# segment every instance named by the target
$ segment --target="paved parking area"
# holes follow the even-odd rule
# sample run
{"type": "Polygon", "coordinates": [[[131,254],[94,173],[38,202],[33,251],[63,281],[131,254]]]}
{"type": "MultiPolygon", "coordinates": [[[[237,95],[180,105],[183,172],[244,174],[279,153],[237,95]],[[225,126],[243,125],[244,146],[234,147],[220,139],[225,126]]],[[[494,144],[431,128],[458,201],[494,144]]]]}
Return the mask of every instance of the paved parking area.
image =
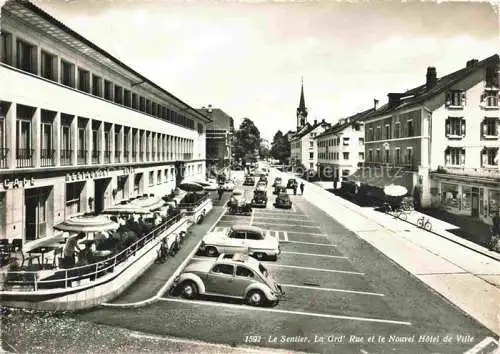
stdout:
{"type": "MultiPolygon", "coordinates": [[[[270,193],[267,208],[254,209],[251,216],[224,215],[214,227],[223,228],[237,223],[250,224],[270,230],[280,241],[282,253],[276,261],[263,262],[286,291],[285,298],[275,307],[256,308],[245,305],[242,301],[201,297],[195,300],[187,300],[164,293],[158,303],[138,309],[102,309],[82,315],[97,322],[115,323],[128,328],[147,332],[239,346],[252,345],[302,351],[356,353],[392,352],[405,353],[455,353],[464,352],[492,334],[384,256],[299,196],[290,196],[295,208],[288,210],[275,209],[272,205],[275,197],[270,193]]],[[[192,261],[207,257],[196,255],[192,261]]],[[[251,192],[253,187],[244,187],[251,192]]]]}

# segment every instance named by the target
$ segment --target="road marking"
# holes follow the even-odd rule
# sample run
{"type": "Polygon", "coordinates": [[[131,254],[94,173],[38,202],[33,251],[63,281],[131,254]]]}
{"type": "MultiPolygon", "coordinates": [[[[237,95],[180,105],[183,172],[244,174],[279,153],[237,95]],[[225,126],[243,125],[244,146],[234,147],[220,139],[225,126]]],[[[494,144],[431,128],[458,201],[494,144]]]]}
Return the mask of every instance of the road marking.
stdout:
{"type": "Polygon", "coordinates": [[[321,254],[309,253],[297,252],[287,251],[283,251],[282,254],[289,254],[304,255],[318,257],[338,258],[341,259],[348,259],[348,257],[344,256],[337,256],[321,254]]]}
{"type": "Polygon", "coordinates": [[[254,218],[254,213],[255,215],[254,210],[255,209],[252,209],[250,222],[249,225],[252,225],[254,218]]]}
{"type": "Polygon", "coordinates": [[[256,209],[257,212],[264,214],[276,215],[277,213],[278,215],[287,214],[298,215],[302,215],[302,213],[300,212],[284,209],[275,209],[271,210],[265,209],[256,209]]]}
{"type": "Polygon", "coordinates": [[[328,314],[300,311],[284,310],[272,308],[254,307],[243,305],[231,304],[214,302],[197,300],[190,300],[174,298],[160,298],[159,300],[167,302],[190,303],[190,304],[206,306],[223,307],[251,311],[256,311],[287,314],[292,314],[302,316],[318,317],[322,318],[337,319],[341,319],[354,321],[373,322],[377,323],[398,324],[408,326],[412,326],[411,322],[382,319],[363,317],[349,316],[328,314]]]}
{"type": "MultiPolygon", "coordinates": [[[[295,231],[287,231],[293,235],[294,234],[306,235],[311,236],[321,236],[326,237],[329,235],[322,233],[316,233],[301,231],[297,231],[293,230],[295,231]]],[[[331,235],[334,236],[336,235],[331,235]]]]}
{"type": "Polygon", "coordinates": [[[260,262],[272,267],[291,268],[295,269],[310,270],[316,271],[327,272],[345,274],[360,275],[364,277],[365,273],[350,271],[346,271],[329,269],[320,268],[308,267],[298,266],[288,265],[284,265],[273,263],[271,263],[266,261],[264,262],[260,262]]]}
{"type": "Polygon", "coordinates": [[[283,241],[287,242],[289,241],[288,236],[288,232],[286,231],[281,231],[283,234],[284,241],[283,239],[283,241]]]}
{"type": "Polygon", "coordinates": [[[379,293],[369,292],[350,290],[331,288],[326,288],[311,286],[300,285],[290,284],[284,284],[280,283],[281,286],[284,287],[298,288],[311,289],[324,291],[337,292],[348,293],[364,295],[379,296],[386,296],[383,294],[379,293]]]}
{"type": "MultiPolygon", "coordinates": [[[[100,304],[106,307],[138,307],[142,306],[147,305],[161,298],[161,297],[172,285],[173,281],[181,272],[186,266],[194,257],[200,246],[203,238],[202,238],[175,271],[172,275],[157,293],[157,294],[152,297],[151,298],[133,303],[102,303],[100,304]]],[[[219,221],[224,215],[227,211],[225,209],[221,214],[208,230],[210,233],[215,227],[219,221]]]]}
{"type": "Polygon", "coordinates": [[[310,245],[317,245],[331,247],[337,247],[336,245],[328,243],[323,243],[309,242],[297,241],[291,240],[287,240],[287,243],[305,244],[310,245]]]}
{"type": "Polygon", "coordinates": [[[293,205],[292,203],[291,208],[293,212],[297,212],[297,210],[295,208],[294,203],[293,205]]]}
{"type": "Polygon", "coordinates": [[[313,225],[309,226],[303,225],[298,225],[281,223],[267,222],[256,221],[255,224],[273,225],[288,226],[299,226],[305,228],[309,228],[320,229],[320,226],[313,225]]]}
{"type": "Polygon", "coordinates": [[[301,219],[284,217],[284,218],[271,217],[265,216],[255,216],[256,219],[273,220],[282,220],[301,223],[308,222],[306,223],[316,224],[316,223],[307,218],[301,219]]]}

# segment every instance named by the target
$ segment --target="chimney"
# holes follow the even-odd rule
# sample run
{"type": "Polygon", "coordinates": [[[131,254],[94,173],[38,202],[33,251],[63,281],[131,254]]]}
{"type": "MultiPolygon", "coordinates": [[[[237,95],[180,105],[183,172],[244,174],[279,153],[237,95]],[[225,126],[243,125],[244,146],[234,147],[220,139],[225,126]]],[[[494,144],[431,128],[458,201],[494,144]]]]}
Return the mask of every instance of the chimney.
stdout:
{"type": "Polygon", "coordinates": [[[400,103],[401,95],[400,93],[389,93],[388,96],[388,101],[389,107],[393,107],[396,106],[400,103]]]}
{"type": "Polygon", "coordinates": [[[374,110],[376,110],[378,106],[379,102],[380,101],[376,99],[372,100],[374,101],[374,110]]]}
{"type": "Polygon", "coordinates": [[[470,59],[472,60],[468,60],[466,63],[466,67],[468,68],[478,63],[479,61],[476,59],[470,59]]]}
{"type": "Polygon", "coordinates": [[[315,119],[314,122],[314,126],[317,125],[317,119],[315,119]]]}
{"type": "Polygon", "coordinates": [[[426,86],[427,90],[428,90],[435,86],[437,79],[436,68],[434,67],[429,67],[427,68],[426,81],[426,86]]]}

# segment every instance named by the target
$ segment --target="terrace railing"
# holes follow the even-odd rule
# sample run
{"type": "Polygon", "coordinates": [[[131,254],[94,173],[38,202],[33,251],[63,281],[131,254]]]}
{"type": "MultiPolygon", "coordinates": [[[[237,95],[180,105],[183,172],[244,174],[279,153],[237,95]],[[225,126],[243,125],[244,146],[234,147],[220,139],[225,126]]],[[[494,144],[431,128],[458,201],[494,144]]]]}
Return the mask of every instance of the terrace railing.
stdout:
{"type": "Polygon", "coordinates": [[[26,167],[33,167],[33,154],[34,150],[32,149],[17,149],[16,153],[17,167],[21,168],[26,167]]]}
{"type": "MultiPolygon", "coordinates": [[[[116,267],[133,256],[141,249],[151,242],[175,224],[182,220],[184,214],[180,213],[166,220],[166,221],[148,233],[126,248],[104,260],[92,264],[69,268],[57,268],[54,275],[45,279],[40,279],[40,275],[47,270],[33,271],[6,271],[0,272],[0,290],[6,291],[5,286],[16,286],[15,291],[33,292],[42,289],[63,289],[79,286],[81,280],[88,280],[93,281],[109,273],[117,271],[116,267]]],[[[138,259],[144,257],[147,253],[143,253],[138,259]]]]}
{"type": "Polygon", "coordinates": [[[40,152],[40,163],[41,167],[55,166],[55,150],[53,149],[41,149],[40,152]]]}
{"type": "Polygon", "coordinates": [[[0,168],[4,168],[3,169],[7,168],[7,160],[9,149],[7,148],[0,148],[0,168]]]}

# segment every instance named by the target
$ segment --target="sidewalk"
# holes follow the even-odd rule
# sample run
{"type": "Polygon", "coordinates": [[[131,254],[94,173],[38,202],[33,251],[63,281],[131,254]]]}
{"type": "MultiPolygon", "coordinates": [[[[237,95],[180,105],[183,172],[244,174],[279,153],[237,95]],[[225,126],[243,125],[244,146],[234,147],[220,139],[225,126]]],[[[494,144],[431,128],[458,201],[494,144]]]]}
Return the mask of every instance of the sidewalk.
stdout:
{"type": "Polygon", "coordinates": [[[401,266],[495,333],[500,334],[500,296],[500,255],[474,243],[455,235],[447,230],[452,229],[455,225],[430,217],[434,232],[429,232],[419,228],[413,224],[423,214],[413,211],[408,217],[408,222],[395,218],[391,215],[376,211],[373,207],[362,207],[326,191],[320,187],[287,173],[280,173],[285,179],[294,178],[305,184],[304,198],[324,211],[347,228],[372,245],[401,266]]]}

